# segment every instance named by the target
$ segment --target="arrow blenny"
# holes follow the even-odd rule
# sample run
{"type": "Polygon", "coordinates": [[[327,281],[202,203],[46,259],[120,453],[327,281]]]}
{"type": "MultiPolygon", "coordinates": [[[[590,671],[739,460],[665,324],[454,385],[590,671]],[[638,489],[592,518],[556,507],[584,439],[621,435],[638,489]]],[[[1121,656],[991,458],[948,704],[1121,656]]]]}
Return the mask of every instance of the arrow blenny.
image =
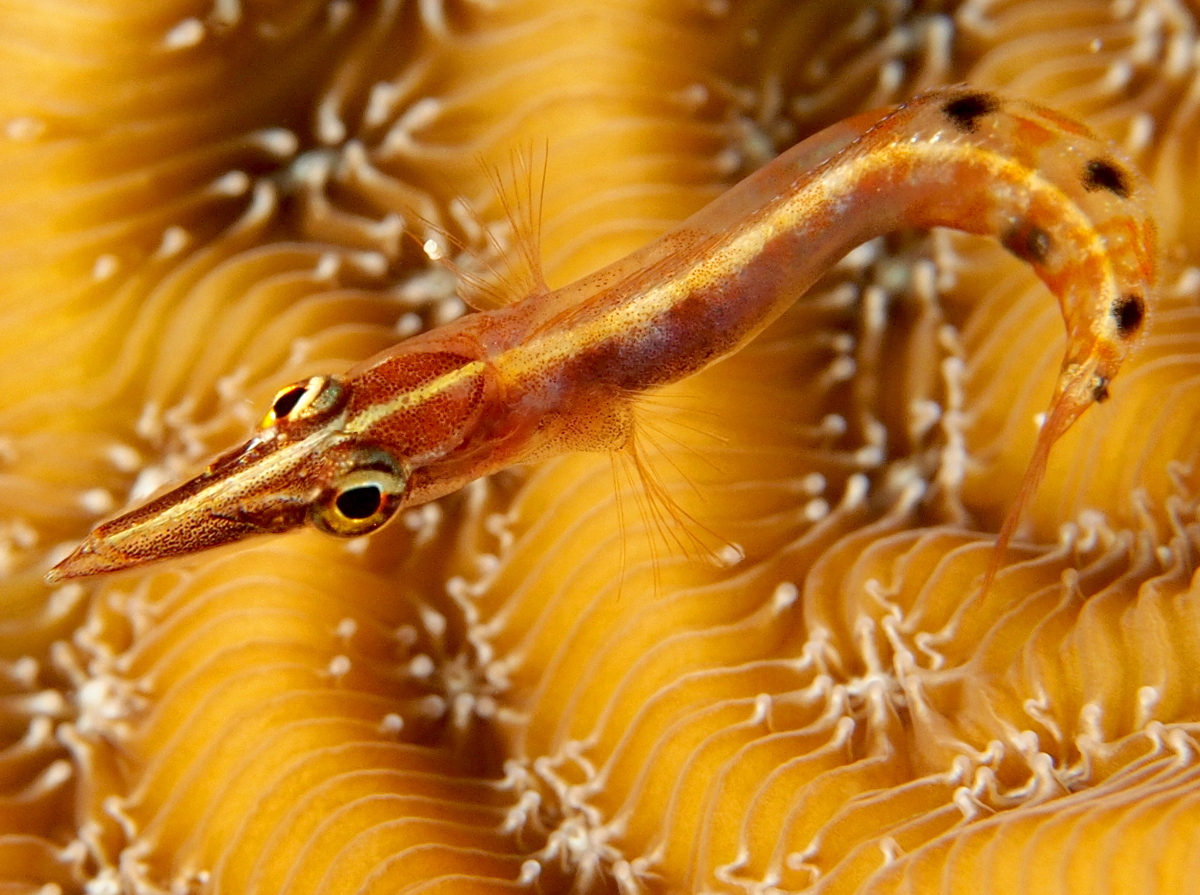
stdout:
{"type": "Polygon", "coordinates": [[[373,531],[403,508],[427,502],[507,466],[568,451],[619,451],[632,444],[634,401],[649,390],[686,378],[745,346],[853,246],[896,229],[942,226],[995,237],[1032,267],[1059,301],[1068,337],[1061,370],[1021,488],[1002,527],[985,589],[1058,440],[1093,403],[1102,401],[1144,327],[1156,291],[1156,238],[1147,185],[1112,147],[1069,118],[1035,105],[962,86],[935,90],[893,109],[856,116],[797,145],[745,179],[675,229],[630,256],[558,290],[539,288],[509,305],[476,313],[411,338],[341,375],[315,376],[279,391],[254,437],[181,486],[95,528],[78,549],[46,574],[49,582],[119,570],[308,525],[336,535],[353,536],[373,531]]]}

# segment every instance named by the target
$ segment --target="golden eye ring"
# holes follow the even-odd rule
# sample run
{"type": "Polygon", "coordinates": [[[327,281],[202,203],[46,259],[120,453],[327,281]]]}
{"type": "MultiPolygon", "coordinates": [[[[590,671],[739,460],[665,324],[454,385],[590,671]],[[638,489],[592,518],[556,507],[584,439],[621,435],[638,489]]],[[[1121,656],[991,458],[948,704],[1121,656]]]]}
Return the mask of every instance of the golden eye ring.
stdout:
{"type": "Polygon", "coordinates": [[[390,520],[401,503],[407,484],[407,477],[398,470],[374,468],[359,468],[341,477],[334,486],[326,490],[314,504],[310,515],[316,528],[327,533],[344,537],[354,537],[374,531],[390,520]]]}
{"type": "Polygon", "coordinates": [[[337,403],[342,393],[341,384],[332,376],[314,376],[308,379],[293,383],[279,390],[272,400],[271,406],[259,425],[259,429],[267,429],[284,420],[293,421],[315,417],[327,411],[337,403]]]}

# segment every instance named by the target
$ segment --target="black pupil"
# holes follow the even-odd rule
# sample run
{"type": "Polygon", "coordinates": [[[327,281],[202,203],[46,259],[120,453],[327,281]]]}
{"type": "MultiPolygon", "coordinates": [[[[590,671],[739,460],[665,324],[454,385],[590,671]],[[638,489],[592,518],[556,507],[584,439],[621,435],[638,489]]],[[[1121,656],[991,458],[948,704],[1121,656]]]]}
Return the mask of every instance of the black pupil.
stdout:
{"type": "Polygon", "coordinates": [[[277,397],[272,408],[274,415],[277,419],[285,418],[294,408],[305,392],[306,388],[302,386],[298,386],[290,389],[277,397]]]}
{"type": "Polygon", "coordinates": [[[1140,327],[1144,314],[1144,306],[1142,300],[1137,295],[1127,295],[1118,300],[1113,307],[1113,313],[1120,331],[1124,335],[1131,335],[1140,327]]]}
{"type": "Polygon", "coordinates": [[[376,485],[364,485],[347,489],[338,495],[335,502],[338,510],[346,519],[365,519],[375,514],[381,506],[383,495],[381,489],[376,485]]]}

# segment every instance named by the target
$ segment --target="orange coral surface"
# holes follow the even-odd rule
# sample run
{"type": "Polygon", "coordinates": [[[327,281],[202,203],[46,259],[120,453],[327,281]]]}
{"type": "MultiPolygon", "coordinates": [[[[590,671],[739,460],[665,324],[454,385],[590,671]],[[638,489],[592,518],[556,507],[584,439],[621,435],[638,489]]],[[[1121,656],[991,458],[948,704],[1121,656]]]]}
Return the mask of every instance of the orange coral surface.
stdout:
{"type": "Polygon", "coordinates": [[[1200,233],[1194,221],[1199,92],[1197,10],[1179,0],[856,0],[377,0],[0,1],[0,765],[0,893],[547,892],[1186,892],[1200,869],[1200,594],[1196,590],[1200,233]],[[998,523],[1014,497],[1062,351],[1062,318],[1044,286],[994,243],[943,234],[898,234],[857,249],[747,351],[646,401],[640,414],[656,482],[693,522],[665,518],[634,469],[605,455],[578,454],[501,474],[354,542],[303,532],[136,574],[48,589],[40,577],[100,517],[178,477],[246,434],[277,387],[307,374],[341,370],[404,337],[464,313],[452,275],[419,249],[433,238],[467,267],[504,271],[510,233],[487,172],[548,146],[541,240],[547,276],[558,286],[644,244],[797,138],[850,114],[963,79],[1044,102],[1083,119],[1125,148],[1157,187],[1167,279],[1144,344],[1111,391],[1058,446],[1020,539],[988,594],[978,592],[998,523]]]}

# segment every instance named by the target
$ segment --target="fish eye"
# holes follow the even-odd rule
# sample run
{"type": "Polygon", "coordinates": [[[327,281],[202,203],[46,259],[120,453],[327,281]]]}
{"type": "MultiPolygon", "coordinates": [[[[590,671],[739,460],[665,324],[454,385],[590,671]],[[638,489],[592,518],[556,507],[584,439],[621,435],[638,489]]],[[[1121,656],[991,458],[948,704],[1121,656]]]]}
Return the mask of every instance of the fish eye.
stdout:
{"type": "Polygon", "coordinates": [[[344,518],[357,521],[372,517],[382,508],[385,498],[382,488],[376,481],[352,486],[339,492],[335,498],[334,503],[338,511],[344,518]]]}
{"type": "Polygon", "coordinates": [[[358,468],[344,475],[314,503],[311,513],[312,521],[318,529],[330,534],[347,537],[358,536],[376,530],[391,518],[400,505],[407,485],[407,478],[399,469],[375,468],[358,468]]]}
{"type": "Polygon", "coordinates": [[[305,384],[296,384],[281,390],[274,399],[270,411],[277,419],[285,418],[302,398],[307,389],[305,384]]]}
{"type": "Polygon", "coordinates": [[[279,390],[273,399],[270,408],[260,424],[260,428],[268,428],[283,420],[295,420],[319,415],[335,405],[341,393],[341,388],[335,379],[327,376],[314,376],[309,379],[294,383],[279,390]]]}

